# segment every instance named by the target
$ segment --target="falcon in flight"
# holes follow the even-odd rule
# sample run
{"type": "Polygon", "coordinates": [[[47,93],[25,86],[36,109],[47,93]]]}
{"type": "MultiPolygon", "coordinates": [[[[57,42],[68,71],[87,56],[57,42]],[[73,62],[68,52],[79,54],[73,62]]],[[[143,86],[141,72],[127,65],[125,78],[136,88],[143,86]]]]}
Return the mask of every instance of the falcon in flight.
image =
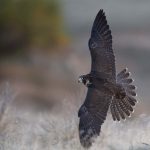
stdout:
{"type": "Polygon", "coordinates": [[[94,141],[95,137],[99,136],[101,130],[101,126],[104,122],[106,118],[109,107],[114,121],[120,121],[121,119],[125,120],[127,115],[129,118],[133,112],[133,108],[138,101],[134,98],[136,95],[135,89],[137,88],[132,84],[133,80],[130,77],[130,72],[128,72],[127,68],[122,70],[121,72],[116,75],[115,58],[112,47],[112,38],[111,31],[107,22],[105,14],[101,9],[97,15],[94,22],[92,27],[91,36],[88,43],[92,62],[91,67],[91,71],[89,74],[80,76],[78,81],[82,83],[88,87],[87,95],[84,102],[81,106],[78,112],[78,117],[80,118],[79,123],[79,132],[80,142],[83,147],[88,148],[91,146],[94,141]]]}

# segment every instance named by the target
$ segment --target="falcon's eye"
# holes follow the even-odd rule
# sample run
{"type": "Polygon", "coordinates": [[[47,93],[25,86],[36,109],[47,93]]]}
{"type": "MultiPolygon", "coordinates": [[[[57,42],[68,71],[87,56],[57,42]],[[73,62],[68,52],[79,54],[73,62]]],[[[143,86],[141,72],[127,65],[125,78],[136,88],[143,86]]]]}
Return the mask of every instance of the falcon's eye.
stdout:
{"type": "Polygon", "coordinates": [[[90,49],[94,49],[97,48],[97,43],[91,39],[89,41],[89,47],[90,49]]]}

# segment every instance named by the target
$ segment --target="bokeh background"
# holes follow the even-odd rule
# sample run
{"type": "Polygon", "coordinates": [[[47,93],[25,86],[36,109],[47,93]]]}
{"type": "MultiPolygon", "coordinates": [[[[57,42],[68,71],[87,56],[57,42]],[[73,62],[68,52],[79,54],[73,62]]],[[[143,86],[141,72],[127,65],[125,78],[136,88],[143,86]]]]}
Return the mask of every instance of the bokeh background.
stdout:
{"type": "MultiPolygon", "coordinates": [[[[0,81],[2,86],[1,90],[8,91],[8,87],[3,89],[3,83],[7,82],[11,87],[15,93],[15,97],[9,108],[15,107],[15,111],[10,109],[10,114],[15,113],[14,117],[24,110],[25,113],[30,112],[42,113],[46,111],[52,115],[50,118],[56,119],[61,115],[63,119],[68,115],[78,121],[77,116],[76,118],[78,108],[84,100],[86,92],[86,88],[82,85],[79,85],[77,81],[79,75],[88,73],[90,70],[90,54],[88,48],[88,41],[92,24],[99,9],[104,9],[108,22],[112,31],[113,39],[113,47],[116,58],[117,73],[126,67],[128,67],[135,81],[135,85],[139,88],[137,90],[139,102],[132,117],[128,120],[134,126],[133,120],[138,118],[142,114],[150,115],[150,107],[149,92],[150,82],[149,78],[150,74],[150,11],[150,1],[146,0],[141,1],[139,0],[106,0],[40,0],[1,0],[0,3],[0,81]]],[[[7,122],[12,122],[12,120],[6,115],[5,119],[8,121],[2,121],[1,126],[5,126],[7,122]]],[[[76,130],[70,131],[74,132],[68,137],[68,132],[66,141],[70,139],[70,137],[76,130]]],[[[56,130],[61,129],[61,126],[56,126],[56,130]]],[[[67,149],[66,147],[60,146],[59,149],[67,149]]],[[[77,124],[75,122],[74,129],[77,129],[77,124]]],[[[33,117],[37,117],[37,123],[40,119],[36,115],[33,117]]],[[[28,120],[28,124],[34,120],[23,119],[28,120]]],[[[54,144],[50,149],[54,148],[57,146],[54,144]]],[[[6,126],[5,133],[9,132],[6,126]]],[[[68,125],[64,124],[64,128],[66,129],[68,125]]],[[[72,144],[72,149],[81,149],[79,148],[74,148],[72,144]]],[[[126,130],[130,125],[123,128],[126,130]]],[[[21,136],[23,142],[26,140],[21,136]]],[[[16,126],[14,126],[13,130],[16,130],[16,126]]],[[[146,136],[150,138],[150,133],[146,136]]],[[[2,139],[5,141],[4,134],[2,139]]],[[[103,146],[108,144],[106,141],[103,146]]],[[[1,149],[6,149],[5,146],[1,149]]],[[[48,130],[44,135],[46,136],[48,130]]],[[[22,134],[27,131],[25,130],[22,134]]],[[[55,135],[53,134],[51,138],[55,135]]]]}

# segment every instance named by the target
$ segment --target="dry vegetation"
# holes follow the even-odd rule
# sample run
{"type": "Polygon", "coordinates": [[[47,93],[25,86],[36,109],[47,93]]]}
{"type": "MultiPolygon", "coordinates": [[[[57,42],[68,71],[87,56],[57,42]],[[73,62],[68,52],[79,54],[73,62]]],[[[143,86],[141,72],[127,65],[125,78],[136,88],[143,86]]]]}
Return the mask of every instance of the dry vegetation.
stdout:
{"type": "MultiPolygon", "coordinates": [[[[56,110],[46,111],[36,111],[31,108],[22,109],[15,104],[15,96],[14,92],[9,84],[1,84],[0,105],[0,111],[1,115],[0,126],[0,150],[53,150],[82,150],[82,146],[81,148],[78,137],[78,119],[76,113],[78,105],[73,105],[72,102],[67,103],[64,99],[62,109],[62,113],[55,113],[56,110]]],[[[150,134],[149,130],[150,126],[150,116],[142,115],[132,121],[128,120],[125,122],[117,123],[112,121],[112,120],[109,114],[105,123],[102,128],[101,136],[97,138],[96,143],[92,146],[91,150],[96,150],[100,149],[107,150],[150,150],[150,138],[149,140],[150,134]]],[[[71,97],[74,98],[80,98],[80,93],[77,97],[71,97]]]]}

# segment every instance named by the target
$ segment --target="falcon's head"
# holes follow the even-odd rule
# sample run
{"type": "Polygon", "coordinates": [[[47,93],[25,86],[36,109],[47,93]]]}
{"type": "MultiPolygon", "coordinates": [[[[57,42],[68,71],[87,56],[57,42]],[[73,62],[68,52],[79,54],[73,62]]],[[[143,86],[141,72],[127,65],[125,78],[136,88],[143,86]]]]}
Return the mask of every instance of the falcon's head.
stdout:
{"type": "Polygon", "coordinates": [[[79,83],[83,83],[84,85],[88,87],[92,84],[90,79],[88,75],[81,75],[80,77],[79,75],[78,81],[79,83]]]}
{"type": "Polygon", "coordinates": [[[78,81],[79,83],[83,83],[85,85],[87,81],[84,75],[80,75],[82,76],[79,76],[78,81]]]}

